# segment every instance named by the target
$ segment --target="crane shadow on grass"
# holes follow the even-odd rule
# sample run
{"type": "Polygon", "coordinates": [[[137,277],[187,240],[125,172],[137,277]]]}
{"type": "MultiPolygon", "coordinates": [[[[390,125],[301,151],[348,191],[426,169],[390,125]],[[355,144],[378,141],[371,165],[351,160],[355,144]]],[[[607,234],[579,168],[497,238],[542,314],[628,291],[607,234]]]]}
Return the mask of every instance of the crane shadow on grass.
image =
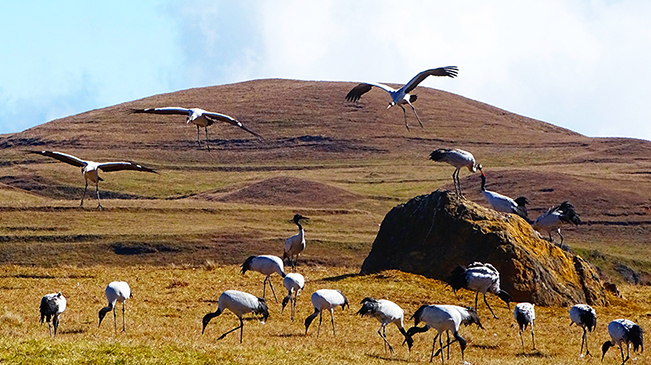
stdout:
{"type": "Polygon", "coordinates": [[[538,358],[550,358],[551,356],[552,355],[542,353],[542,352],[538,350],[535,350],[531,352],[526,352],[520,353],[515,356],[519,357],[538,358]]]}
{"type": "Polygon", "coordinates": [[[348,274],[344,274],[336,276],[323,278],[316,281],[322,281],[333,282],[340,281],[345,279],[350,278],[361,276],[365,276],[367,274],[357,273],[350,273],[348,274]]]}
{"type": "Polygon", "coordinates": [[[401,362],[402,362],[406,363],[410,361],[407,359],[400,358],[383,355],[373,354],[366,354],[367,357],[377,359],[386,361],[401,362]]]}

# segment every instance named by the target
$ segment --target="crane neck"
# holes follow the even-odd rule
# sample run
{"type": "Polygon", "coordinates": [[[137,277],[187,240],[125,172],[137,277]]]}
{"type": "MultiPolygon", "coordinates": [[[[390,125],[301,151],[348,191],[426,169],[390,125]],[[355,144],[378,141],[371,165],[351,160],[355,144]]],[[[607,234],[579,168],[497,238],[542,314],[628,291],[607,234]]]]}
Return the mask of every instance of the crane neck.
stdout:
{"type": "Polygon", "coordinates": [[[482,172],[481,177],[481,191],[486,191],[485,189],[485,185],[486,179],[484,174],[482,172]]]}

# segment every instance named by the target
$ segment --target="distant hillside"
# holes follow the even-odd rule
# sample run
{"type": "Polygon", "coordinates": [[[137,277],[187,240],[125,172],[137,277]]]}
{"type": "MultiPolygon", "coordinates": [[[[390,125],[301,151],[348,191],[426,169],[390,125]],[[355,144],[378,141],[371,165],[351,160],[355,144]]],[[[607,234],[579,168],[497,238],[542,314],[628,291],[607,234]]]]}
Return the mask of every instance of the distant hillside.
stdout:
{"type": "MultiPolygon", "coordinates": [[[[488,188],[511,196],[528,195],[533,216],[566,199],[572,202],[586,224],[576,228],[568,227],[565,242],[598,260],[604,255],[621,259],[624,264],[651,271],[651,262],[639,259],[634,250],[649,250],[647,237],[651,237],[651,141],[616,138],[589,138],[571,131],[440,90],[418,87],[415,105],[425,127],[421,128],[410,110],[406,112],[412,131],[405,129],[402,111],[398,106],[387,110],[389,99],[385,92],[373,89],[354,104],[343,99],[354,83],[268,79],[161,94],[60,119],[17,133],[0,136],[0,187],[5,186],[0,205],[32,204],[39,195],[56,205],[60,199],[77,200],[84,183],[76,168],[22,152],[29,149],[53,149],[97,160],[127,159],[145,163],[161,171],[160,177],[121,172],[107,174],[100,188],[116,207],[136,198],[168,199],[168,206],[178,199],[264,207],[354,209],[380,218],[394,205],[438,188],[451,188],[452,167],[427,160],[429,152],[438,147],[457,147],[471,151],[484,166],[488,188]],[[131,114],[131,109],[165,106],[198,107],[231,115],[265,137],[264,142],[228,124],[208,127],[212,152],[197,149],[195,125],[186,125],[184,116],[131,114]]],[[[461,183],[467,197],[486,206],[478,191],[479,179],[464,170],[461,183]]],[[[369,245],[375,232],[365,229],[359,244],[369,245]]],[[[351,222],[338,221],[323,229],[339,230],[351,222]]]]}

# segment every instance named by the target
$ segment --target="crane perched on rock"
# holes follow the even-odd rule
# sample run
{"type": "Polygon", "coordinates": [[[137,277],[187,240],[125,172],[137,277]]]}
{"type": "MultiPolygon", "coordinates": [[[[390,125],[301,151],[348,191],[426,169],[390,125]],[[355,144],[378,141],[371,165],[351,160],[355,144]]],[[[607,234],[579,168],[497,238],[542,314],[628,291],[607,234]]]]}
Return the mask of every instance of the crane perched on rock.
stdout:
{"type": "Polygon", "coordinates": [[[240,343],[242,343],[243,333],[243,315],[249,313],[259,314],[263,316],[263,325],[269,317],[268,308],[264,299],[256,297],[248,293],[235,290],[225,290],[220,296],[218,300],[218,309],[214,312],[209,313],[204,316],[202,320],[202,334],[204,333],[207,325],[212,319],[222,314],[227,309],[234,313],[240,321],[240,325],[222,334],[217,340],[221,340],[228,334],[240,328],[240,343]]]}
{"type": "Polygon", "coordinates": [[[529,220],[526,205],[528,202],[527,198],[522,196],[514,200],[514,199],[496,192],[485,190],[486,177],[482,170],[481,177],[481,190],[485,198],[494,210],[507,213],[517,214],[528,222],[529,220]]]}
{"type": "Polygon", "coordinates": [[[404,337],[410,351],[413,344],[413,340],[409,334],[405,331],[403,322],[404,318],[404,311],[398,305],[391,301],[383,299],[377,300],[370,297],[365,297],[361,302],[362,306],[356,314],[363,317],[366,316],[375,318],[381,323],[381,327],[377,331],[380,336],[383,340],[385,344],[385,352],[387,347],[387,345],[391,353],[395,352],[386,337],[386,326],[392,323],[396,325],[400,332],[404,337]]]}
{"type": "Polygon", "coordinates": [[[510,310],[510,295],[505,291],[500,288],[500,275],[498,270],[492,265],[488,263],[475,262],[466,267],[459,265],[451,272],[446,281],[456,294],[456,291],[462,288],[465,288],[476,292],[475,305],[476,309],[479,292],[483,294],[484,301],[495,318],[498,319],[486,299],[486,292],[490,292],[496,295],[505,302],[510,310]]]}
{"type": "Polygon", "coordinates": [[[549,241],[553,242],[551,234],[552,231],[556,231],[561,239],[560,246],[563,247],[563,242],[564,238],[560,228],[562,224],[573,224],[577,227],[581,222],[579,215],[575,212],[574,207],[569,201],[564,201],[559,205],[551,208],[541,215],[531,224],[534,229],[539,232],[546,232],[549,236],[549,241]]]}
{"type": "Polygon", "coordinates": [[[469,152],[459,149],[451,149],[441,148],[434,151],[430,154],[430,160],[438,162],[445,162],[455,167],[455,170],[452,175],[455,191],[458,195],[463,196],[461,189],[459,178],[459,173],[461,169],[465,167],[472,173],[483,170],[481,164],[476,163],[474,156],[469,152]]]}
{"type": "Polygon", "coordinates": [[[387,108],[388,109],[396,105],[400,106],[403,112],[406,127],[409,131],[409,126],[407,122],[406,111],[403,105],[409,105],[417,118],[420,125],[423,127],[422,122],[416,111],[412,103],[416,101],[417,96],[408,94],[429,76],[444,76],[453,78],[457,76],[459,69],[455,66],[447,66],[423,71],[419,73],[403,86],[397,90],[389,86],[379,83],[360,83],[356,86],[347,94],[345,99],[351,102],[355,102],[360,99],[362,95],[370,91],[373,87],[377,87],[389,93],[392,99],[387,108]]]}

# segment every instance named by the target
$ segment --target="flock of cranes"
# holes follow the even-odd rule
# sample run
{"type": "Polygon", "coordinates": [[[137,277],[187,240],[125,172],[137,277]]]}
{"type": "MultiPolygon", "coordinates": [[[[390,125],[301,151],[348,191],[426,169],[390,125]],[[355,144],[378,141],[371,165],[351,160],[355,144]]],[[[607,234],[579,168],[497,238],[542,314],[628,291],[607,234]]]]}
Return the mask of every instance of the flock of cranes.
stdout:
{"type": "MultiPolygon", "coordinates": [[[[491,263],[474,262],[467,267],[458,266],[450,273],[447,282],[454,292],[463,288],[476,292],[474,307],[464,307],[453,305],[423,305],[413,314],[414,326],[408,329],[404,327],[404,310],[391,300],[366,297],[360,302],[362,306],[356,314],[376,318],[381,325],[377,332],[390,352],[395,350],[386,337],[386,326],[392,323],[398,328],[410,350],[413,345],[413,336],[433,328],[437,331],[433,342],[430,361],[439,354],[443,363],[445,347],[449,360],[450,344],[459,342],[463,362],[467,342],[459,333],[460,326],[474,324],[483,329],[477,310],[478,296],[482,293],[484,302],[495,319],[498,319],[486,298],[486,292],[493,293],[505,302],[510,309],[511,296],[500,288],[500,274],[491,263]],[[443,345],[443,333],[447,333],[447,345],[443,345]],[[417,327],[420,322],[426,323],[423,327],[417,327]],[[439,349],[435,354],[437,339],[439,349]],[[450,342],[450,332],[454,340],[450,342]]],[[[296,313],[296,302],[305,285],[305,278],[296,271],[298,257],[306,248],[305,234],[302,223],[310,219],[297,213],[292,220],[299,232],[285,241],[282,258],[272,255],[249,256],[241,266],[241,272],[254,271],[264,275],[262,298],[238,290],[226,290],[219,296],[217,311],[206,314],[202,320],[202,335],[212,319],[219,316],[227,309],[238,317],[240,325],[220,335],[219,340],[240,329],[240,344],[243,340],[244,315],[250,313],[262,316],[263,323],[269,318],[269,308],[265,299],[267,282],[277,303],[278,301],[270,277],[275,273],[281,276],[288,294],[282,299],[282,311],[289,303],[292,323],[296,313]],[[289,261],[293,273],[285,273],[284,259],[289,261]]],[[[581,221],[572,204],[566,201],[548,210],[533,221],[529,220],[526,206],[529,202],[524,196],[516,199],[486,189],[486,175],[471,153],[460,149],[437,149],[430,154],[430,160],[445,162],[455,167],[452,177],[456,194],[463,197],[459,174],[464,167],[472,173],[481,172],[481,192],[494,211],[517,214],[528,221],[536,231],[547,233],[552,242],[551,232],[556,231],[560,237],[562,248],[564,238],[560,231],[561,224],[566,223],[578,225],[581,221]]],[[[381,83],[359,83],[344,98],[353,103],[374,87],[387,91],[392,99],[387,109],[397,105],[402,109],[406,129],[410,130],[404,105],[409,105],[422,128],[422,122],[412,103],[418,98],[409,93],[429,76],[456,77],[459,70],[454,65],[422,71],[397,90],[381,83]]],[[[98,208],[102,208],[99,191],[99,170],[106,172],[126,170],[156,173],[153,169],[128,161],[98,163],[55,151],[28,151],[81,168],[86,183],[80,206],[83,206],[89,182],[95,184],[98,208]]],[[[159,107],[160,108],[133,109],[131,113],[186,115],[186,124],[193,123],[197,128],[197,143],[201,149],[200,128],[204,127],[206,149],[210,151],[207,127],[218,122],[233,125],[263,140],[262,136],[230,116],[197,108],[159,107]]],[[[611,339],[602,345],[602,360],[609,348],[616,345],[620,347],[623,363],[629,359],[629,344],[633,345],[635,351],[643,347],[643,331],[636,323],[620,318],[607,325],[611,339]],[[623,350],[624,345],[628,351],[625,359],[623,350]]],[[[350,305],[345,295],[338,289],[318,289],[310,297],[315,311],[304,320],[306,336],[312,322],[319,315],[318,338],[324,310],[330,313],[333,335],[336,335],[334,309],[340,306],[343,310],[350,305]]],[[[122,303],[122,331],[126,331],[125,302],[132,294],[128,283],[115,281],[107,285],[105,293],[109,305],[99,310],[99,327],[107,313],[113,312],[115,333],[117,329],[116,304],[122,303]]],[[[60,317],[67,307],[65,296],[60,292],[44,295],[40,305],[41,323],[47,321],[51,336],[56,336],[60,317]]],[[[596,312],[587,304],[578,304],[570,309],[571,323],[583,328],[581,355],[584,345],[588,356],[587,331],[593,331],[596,325],[596,312]]],[[[534,331],[535,309],[532,303],[517,303],[513,313],[518,326],[523,352],[525,348],[522,333],[528,326],[531,332],[533,349],[536,349],[534,331]]]]}

